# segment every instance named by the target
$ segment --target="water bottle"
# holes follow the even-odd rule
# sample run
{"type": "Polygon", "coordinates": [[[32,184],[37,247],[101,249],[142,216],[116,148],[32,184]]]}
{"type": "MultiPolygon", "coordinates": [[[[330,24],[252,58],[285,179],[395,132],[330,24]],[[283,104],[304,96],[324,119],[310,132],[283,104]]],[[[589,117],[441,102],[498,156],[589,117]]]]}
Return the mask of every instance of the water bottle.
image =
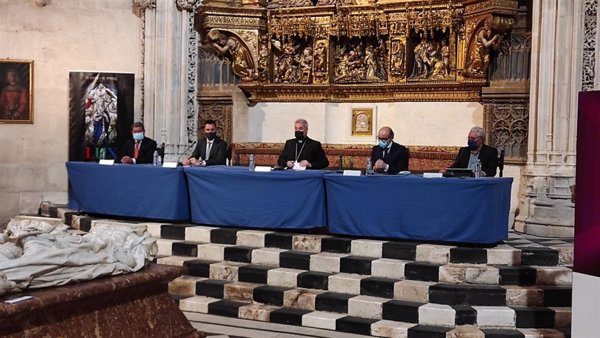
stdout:
{"type": "Polygon", "coordinates": [[[106,152],[105,148],[100,148],[100,155],[99,153],[100,159],[105,159],[106,157],[106,152]]]}
{"type": "Polygon", "coordinates": [[[159,156],[157,156],[157,161],[156,165],[158,166],[162,166],[162,158],[159,154],[159,156]]]}
{"type": "Polygon", "coordinates": [[[483,177],[482,170],[481,160],[480,162],[479,158],[476,163],[475,171],[474,175],[476,178],[483,177]]]}
{"type": "Polygon", "coordinates": [[[159,165],[159,157],[158,152],[156,149],[153,154],[153,165],[155,166],[159,165]]]}
{"type": "Polygon", "coordinates": [[[365,174],[368,175],[373,175],[373,168],[371,159],[369,158],[367,161],[366,169],[365,174]]]}
{"type": "Polygon", "coordinates": [[[249,166],[249,171],[254,171],[255,167],[255,156],[254,154],[250,154],[249,157],[248,168],[249,166]]]}

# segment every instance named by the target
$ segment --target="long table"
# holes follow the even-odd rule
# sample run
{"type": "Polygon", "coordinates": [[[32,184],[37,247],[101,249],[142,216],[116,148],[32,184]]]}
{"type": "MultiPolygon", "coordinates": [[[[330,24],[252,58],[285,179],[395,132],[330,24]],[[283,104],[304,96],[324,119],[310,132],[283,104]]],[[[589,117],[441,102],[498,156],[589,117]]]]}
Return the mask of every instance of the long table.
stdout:
{"type": "Polygon", "coordinates": [[[477,243],[494,243],[507,238],[512,178],[470,178],[466,179],[452,178],[424,178],[412,175],[406,177],[381,175],[352,177],[335,174],[326,175],[328,225],[330,233],[420,240],[477,243]]]}
{"type": "Polygon", "coordinates": [[[289,171],[251,172],[245,167],[214,166],[210,167],[164,168],[147,165],[122,165],[104,166],[93,163],[69,162],[67,166],[69,178],[69,207],[74,210],[109,215],[177,221],[190,221],[202,224],[255,228],[273,228],[302,229],[328,226],[330,233],[360,236],[475,243],[493,243],[507,238],[512,178],[452,178],[426,179],[419,176],[396,176],[380,175],[355,177],[321,171],[289,171]]]}
{"type": "Polygon", "coordinates": [[[165,168],[148,165],[129,165],[117,164],[110,166],[81,162],[66,162],[69,181],[69,208],[85,212],[130,217],[179,221],[186,221],[190,220],[188,190],[183,168],[165,168]]]}
{"type": "Polygon", "coordinates": [[[190,195],[191,219],[197,223],[229,226],[267,228],[312,228],[326,226],[325,204],[324,171],[289,171],[251,172],[245,167],[234,167],[212,166],[210,167],[193,167],[185,168],[190,195]]]}

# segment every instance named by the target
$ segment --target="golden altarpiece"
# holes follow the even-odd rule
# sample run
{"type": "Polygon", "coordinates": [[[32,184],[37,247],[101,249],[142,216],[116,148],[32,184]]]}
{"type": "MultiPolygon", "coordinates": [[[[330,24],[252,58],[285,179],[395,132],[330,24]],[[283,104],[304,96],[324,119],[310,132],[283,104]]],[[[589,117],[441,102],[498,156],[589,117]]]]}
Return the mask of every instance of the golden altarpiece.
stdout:
{"type": "MultiPolygon", "coordinates": [[[[500,109],[504,104],[516,104],[520,113],[527,104],[527,96],[523,102],[523,94],[528,88],[528,75],[518,77],[518,81],[504,81],[507,76],[499,75],[503,95],[489,95],[493,107],[486,107],[482,94],[482,88],[495,87],[490,68],[497,69],[498,56],[504,50],[504,64],[515,58],[509,45],[515,38],[511,33],[518,24],[519,15],[527,12],[528,1],[498,0],[431,0],[421,1],[399,0],[252,0],[206,0],[199,9],[196,19],[196,28],[200,33],[203,48],[210,48],[216,55],[228,60],[231,72],[237,77],[233,82],[241,88],[251,105],[260,102],[387,102],[410,101],[474,101],[484,103],[484,113],[499,111],[500,117],[507,111],[500,109]],[[513,101],[512,91],[519,92],[517,101],[513,101]]],[[[512,144],[508,158],[523,158],[526,150],[527,116],[519,121],[519,134],[525,138],[515,145],[511,138],[511,127],[505,118],[498,122],[494,116],[484,116],[485,127],[491,131],[490,143],[495,144],[502,140],[512,144]],[[500,125],[498,135],[494,132],[495,125],[500,125]]],[[[529,60],[522,59],[521,63],[529,64],[529,60]]]]}

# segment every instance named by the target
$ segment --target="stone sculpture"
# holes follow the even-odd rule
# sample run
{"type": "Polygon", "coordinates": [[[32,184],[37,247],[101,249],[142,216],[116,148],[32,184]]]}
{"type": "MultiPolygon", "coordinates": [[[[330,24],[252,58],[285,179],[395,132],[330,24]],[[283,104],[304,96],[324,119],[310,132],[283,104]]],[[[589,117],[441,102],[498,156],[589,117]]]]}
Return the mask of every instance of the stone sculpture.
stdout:
{"type": "Polygon", "coordinates": [[[13,218],[0,238],[0,295],[10,292],[20,291],[31,288],[40,288],[64,285],[68,283],[89,280],[104,276],[117,275],[138,271],[145,267],[157,253],[156,241],[148,233],[145,226],[140,226],[107,222],[94,224],[88,234],[79,234],[68,230],[66,225],[37,218],[13,218]]]}

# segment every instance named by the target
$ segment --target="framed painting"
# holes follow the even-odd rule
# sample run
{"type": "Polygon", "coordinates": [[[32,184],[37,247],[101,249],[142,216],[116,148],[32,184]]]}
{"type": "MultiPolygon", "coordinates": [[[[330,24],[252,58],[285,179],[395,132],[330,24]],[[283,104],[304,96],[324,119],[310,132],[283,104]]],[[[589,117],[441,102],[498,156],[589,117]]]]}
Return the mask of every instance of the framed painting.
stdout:
{"type": "Polygon", "coordinates": [[[11,124],[33,124],[33,60],[7,60],[0,60],[0,123],[11,124]]]}
{"type": "Polygon", "coordinates": [[[351,131],[351,136],[372,136],[373,132],[373,121],[374,117],[373,108],[352,108],[351,131]]]}

